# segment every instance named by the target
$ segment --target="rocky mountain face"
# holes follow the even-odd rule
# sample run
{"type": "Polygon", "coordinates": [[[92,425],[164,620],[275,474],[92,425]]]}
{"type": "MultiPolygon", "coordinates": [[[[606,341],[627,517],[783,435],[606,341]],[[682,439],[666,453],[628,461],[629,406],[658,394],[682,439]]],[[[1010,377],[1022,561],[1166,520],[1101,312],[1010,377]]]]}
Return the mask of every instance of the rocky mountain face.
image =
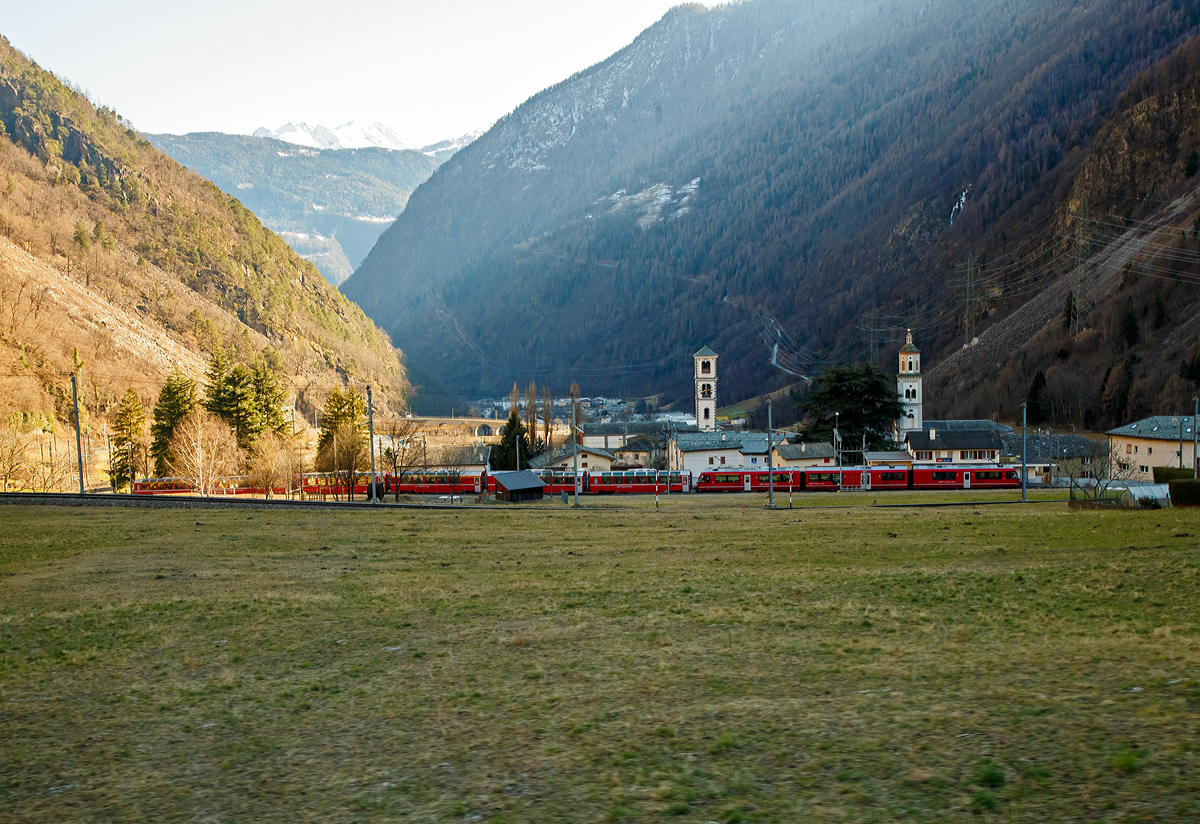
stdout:
{"type": "Polygon", "coordinates": [[[793,378],[832,362],[882,357],[911,325],[935,360],[1022,303],[1014,287],[982,310],[962,297],[963,271],[1013,254],[1030,232],[1049,226],[1123,91],[1196,31],[1200,13],[1194,0],[1013,0],[984,4],[928,0],[758,0],[712,9],[679,7],[613,57],[532,98],[443,165],[418,190],[343,289],[404,346],[411,364],[456,391],[502,391],[515,380],[565,386],[575,379],[601,393],[687,392],[691,352],[706,342],[722,354],[722,390],[730,400],[793,378]]]}
{"type": "Polygon", "coordinates": [[[403,210],[412,191],[432,174],[441,161],[423,152],[380,148],[311,148],[278,139],[217,133],[195,133],[186,135],[146,135],[153,144],[180,163],[217,184],[226,193],[237,198],[271,229],[279,233],[296,252],[314,263],[334,286],[344,281],[363,260],[380,235],[403,210]]]}
{"type": "Polygon", "coordinates": [[[979,268],[974,309],[980,316],[1005,305],[1006,293],[1020,295],[1011,311],[979,324],[978,337],[942,359],[932,371],[926,397],[935,399],[937,414],[984,418],[999,408],[1018,419],[1020,401],[1026,400],[1033,423],[1106,429],[1152,415],[1190,414],[1200,381],[1200,144],[1200,38],[1193,38],[1137,78],[1119,100],[1088,152],[1053,218],[1025,240],[1018,254],[979,268]]]}
{"type": "Polygon", "coordinates": [[[378,403],[402,408],[408,385],[398,352],[368,318],[239,202],[154,148],[113,111],[97,107],[0,39],[0,316],[0,420],[30,421],[58,432],[52,421],[68,420],[72,374],[77,375],[84,419],[109,417],[121,395],[131,388],[150,405],[172,371],[199,379],[210,356],[219,350],[247,364],[261,359],[272,367],[303,415],[318,408],[333,387],[371,383],[378,403]]]}

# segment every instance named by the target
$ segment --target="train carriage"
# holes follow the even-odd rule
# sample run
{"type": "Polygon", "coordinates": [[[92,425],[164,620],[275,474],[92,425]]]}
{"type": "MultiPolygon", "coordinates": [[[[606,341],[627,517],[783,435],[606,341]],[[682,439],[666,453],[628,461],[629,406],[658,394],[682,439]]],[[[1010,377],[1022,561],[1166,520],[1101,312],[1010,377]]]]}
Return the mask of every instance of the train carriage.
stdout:
{"type": "Polygon", "coordinates": [[[444,470],[414,470],[384,477],[383,485],[386,491],[393,494],[446,495],[478,494],[482,490],[483,478],[479,471],[457,472],[444,470]]]}
{"type": "Polygon", "coordinates": [[[690,471],[666,470],[650,470],[641,469],[592,473],[589,477],[589,491],[594,494],[666,494],[692,491],[692,477],[690,471]]]}

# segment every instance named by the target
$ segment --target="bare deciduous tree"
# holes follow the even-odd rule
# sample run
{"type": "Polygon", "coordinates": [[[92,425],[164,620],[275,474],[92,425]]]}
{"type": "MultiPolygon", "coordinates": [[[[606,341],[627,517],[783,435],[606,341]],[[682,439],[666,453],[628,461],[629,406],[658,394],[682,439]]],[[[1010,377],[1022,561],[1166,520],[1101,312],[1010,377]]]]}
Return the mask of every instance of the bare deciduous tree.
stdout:
{"type": "Polygon", "coordinates": [[[236,439],[227,425],[217,417],[198,407],[177,423],[171,442],[171,453],[174,457],[171,463],[172,474],[189,481],[198,494],[211,495],[219,478],[235,474],[238,463],[238,448],[236,439]]]}
{"type": "Polygon", "coordinates": [[[24,488],[29,467],[28,460],[28,441],[17,429],[7,426],[0,426],[0,477],[3,481],[3,491],[8,492],[10,484],[14,484],[18,490],[24,488]]]}
{"type": "Polygon", "coordinates": [[[284,437],[273,431],[267,430],[255,441],[249,452],[247,468],[251,487],[264,490],[265,495],[268,500],[276,490],[283,490],[287,495],[290,466],[287,454],[288,445],[285,441],[284,437]]]}
{"type": "Polygon", "coordinates": [[[348,500],[353,500],[354,485],[358,474],[369,469],[370,461],[367,436],[356,424],[350,421],[345,421],[330,430],[326,446],[317,456],[317,466],[320,471],[334,473],[339,482],[346,490],[348,500]]]}
{"type": "MultiPolygon", "coordinates": [[[[392,417],[384,422],[380,432],[388,440],[388,444],[381,453],[381,460],[384,470],[395,478],[423,463],[423,452],[426,448],[425,437],[418,422],[408,418],[392,417]]],[[[398,485],[395,492],[395,500],[399,501],[399,490],[398,485]]]]}

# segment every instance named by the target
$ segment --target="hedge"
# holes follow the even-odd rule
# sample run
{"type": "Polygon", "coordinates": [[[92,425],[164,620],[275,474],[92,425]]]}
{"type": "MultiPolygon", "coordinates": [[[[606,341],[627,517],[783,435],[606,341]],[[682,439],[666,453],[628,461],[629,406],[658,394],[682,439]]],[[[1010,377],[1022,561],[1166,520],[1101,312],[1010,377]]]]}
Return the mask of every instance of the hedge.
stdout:
{"type": "Polygon", "coordinates": [[[1174,480],[1191,479],[1195,478],[1192,468],[1165,467],[1155,466],[1153,470],[1154,483],[1158,484],[1167,483],[1174,480]]]}
{"type": "Polygon", "coordinates": [[[1169,481],[1169,491],[1173,505],[1177,507],[1200,507],[1200,480],[1194,479],[1182,479],[1169,481]]]}

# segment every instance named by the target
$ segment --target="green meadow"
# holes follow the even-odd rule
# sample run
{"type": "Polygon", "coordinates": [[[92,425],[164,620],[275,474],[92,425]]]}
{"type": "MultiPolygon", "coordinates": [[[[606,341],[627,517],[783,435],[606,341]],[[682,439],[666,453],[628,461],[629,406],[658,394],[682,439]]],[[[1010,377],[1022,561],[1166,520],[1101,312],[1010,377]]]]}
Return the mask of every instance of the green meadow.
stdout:
{"type": "MultiPolygon", "coordinates": [[[[1200,819],[1200,511],[1068,512],[1064,503],[922,509],[786,509],[772,511],[756,496],[617,500],[579,513],[561,506],[322,512],[0,508],[0,821],[402,821],[406,822],[641,821],[1179,821],[1200,819]]],[[[872,502],[868,496],[806,496],[804,503],[872,502]]]]}

